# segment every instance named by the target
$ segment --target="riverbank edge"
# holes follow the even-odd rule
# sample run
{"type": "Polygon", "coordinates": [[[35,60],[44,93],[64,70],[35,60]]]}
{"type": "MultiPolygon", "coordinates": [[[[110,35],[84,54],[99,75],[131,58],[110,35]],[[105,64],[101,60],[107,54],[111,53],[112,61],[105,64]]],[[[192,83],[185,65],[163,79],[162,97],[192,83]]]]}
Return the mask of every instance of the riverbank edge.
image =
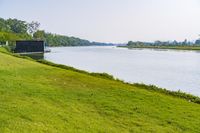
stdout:
{"type": "Polygon", "coordinates": [[[192,102],[195,103],[200,104],[200,97],[192,95],[193,94],[189,94],[179,91],[171,91],[164,88],[161,88],[154,85],[148,85],[140,83],[132,83],[126,82],[122,80],[115,78],[111,75],[106,73],[92,73],[82,70],[77,69],[73,67],[64,65],[58,64],[44,60],[35,60],[29,57],[25,56],[20,56],[22,55],[12,53],[7,51],[6,49],[0,48],[0,52],[8,55],[13,56],[17,58],[27,59],[28,60],[36,62],[50,66],[59,68],[76,72],[88,75],[99,78],[101,78],[114,81],[116,82],[120,82],[124,84],[136,87],[143,89],[160,93],[171,96],[184,99],[188,101],[188,102],[192,102]]]}
{"type": "Polygon", "coordinates": [[[190,46],[186,47],[182,46],[178,47],[180,46],[173,47],[172,45],[172,47],[168,46],[136,46],[132,47],[126,46],[116,46],[120,48],[136,49],[158,49],[173,50],[181,50],[196,51],[200,51],[200,46],[190,46]]]}

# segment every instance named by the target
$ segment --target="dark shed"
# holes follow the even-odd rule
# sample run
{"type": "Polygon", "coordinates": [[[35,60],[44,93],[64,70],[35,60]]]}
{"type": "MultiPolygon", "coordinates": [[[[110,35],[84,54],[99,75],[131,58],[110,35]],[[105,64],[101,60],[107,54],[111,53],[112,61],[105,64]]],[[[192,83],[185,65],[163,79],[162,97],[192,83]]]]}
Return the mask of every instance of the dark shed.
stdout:
{"type": "Polygon", "coordinates": [[[42,52],[40,53],[44,52],[45,46],[45,45],[44,41],[16,41],[16,46],[15,51],[16,53],[20,53],[35,52],[42,52]]]}

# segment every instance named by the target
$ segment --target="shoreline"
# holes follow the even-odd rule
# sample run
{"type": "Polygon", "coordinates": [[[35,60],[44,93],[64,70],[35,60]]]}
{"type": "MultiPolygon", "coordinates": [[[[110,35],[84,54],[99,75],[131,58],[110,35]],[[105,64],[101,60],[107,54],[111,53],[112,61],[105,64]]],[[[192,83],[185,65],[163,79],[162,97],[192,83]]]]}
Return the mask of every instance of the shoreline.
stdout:
{"type": "Polygon", "coordinates": [[[200,51],[200,46],[195,46],[183,47],[185,46],[181,47],[175,47],[171,46],[173,47],[167,46],[157,46],[159,47],[155,46],[137,46],[133,47],[125,46],[116,46],[120,48],[136,49],[159,49],[163,50],[161,49],[170,50],[180,50],[195,51],[200,51]]]}
{"type": "Polygon", "coordinates": [[[139,87],[146,90],[157,92],[167,95],[184,99],[190,102],[191,102],[195,103],[200,104],[200,97],[180,91],[171,91],[165,88],[158,87],[155,85],[148,85],[140,83],[132,83],[126,82],[122,80],[115,78],[113,77],[115,76],[105,73],[91,73],[87,71],[83,70],[80,70],[76,68],[70,66],[59,64],[54,63],[46,60],[35,60],[27,56],[21,56],[21,55],[9,52],[4,49],[2,52],[0,49],[0,52],[6,54],[19,58],[21,58],[29,60],[40,63],[46,65],[50,66],[67,70],[73,71],[75,72],[84,74],[89,75],[95,77],[101,78],[113,81],[132,86],[139,87]]]}

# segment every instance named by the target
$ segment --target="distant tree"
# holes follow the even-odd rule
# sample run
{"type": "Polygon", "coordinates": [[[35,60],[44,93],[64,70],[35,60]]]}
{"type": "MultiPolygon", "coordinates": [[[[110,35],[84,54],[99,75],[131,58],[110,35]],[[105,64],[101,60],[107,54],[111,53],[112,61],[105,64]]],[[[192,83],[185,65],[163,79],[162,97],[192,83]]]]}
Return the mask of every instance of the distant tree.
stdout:
{"type": "Polygon", "coordinates": [[[5,33],[1,32],[0,33],[0,42],[4,42],[8,40],[7,39],[5,36],[5,33]]]}
{"type": "Polygon", "coordinates": [[[28,30],[27,26],[28,27],[26,22],[24,21],[19,20],[15,19],[9,19],[6,21],[8,25],[9,25],[12,32],[16,33],[20,33],[24,34],[27,33],[27,28],[28,30]]]}
{"type": "Polygon", "coordinates": [[[43,30],[39,30],[37,31],[33,34],[33,38],[37,40],[45,40],[45,31],[43,30]]]}
{"type": "Polygon", "coordinates": [[[200,45],[200,39],[199,39],[195,41],[195,44],[200,45]]]}
{"type": "Polygon", "coordinates": [[[32,21],[32,22],[28,24],[28,33],[32,35],[39,29],[40,25],[41,24],[35,21],[32,21]]]}
{"type": "MultiPolygon", "coordinates": [[[[195,45],[200,45],[200,38],[198,39],[195,41],[195,45]]],[[[198,36],[200,37],[200,35],[198,36]]]]}
{"type": "Polygon", "coordinates": [[[188,43],[187,39],[185,39],[182,43],[182,45],[187,45],[188,43]]]}
{"type": "Polygon", "coordinates": [[[154,45],[157,46],[162,45],[162,42],[158,40],[154,42],[154,45]]]}
{"type": "Polygon", "coordinates": [[[49,46],[87,46],[95,44],[90,42],[90,41],[73,37],[63,36],[65,35],[60,35],[49,33],[47,33],[43,30],[38,30],[40,25],[38,22],[34,21],[30,22],[32,23],[27,23],[26,21],[22,21],[17,19],[8,19],[6,20],[2,18],[0,18],[0,43],[5,44],[5,42],[7,42],[15,44],[15,41],[18,40],[31,40],[33,39],[42,40],[46,41],[49,46]]]}
{"type": "Polygon", "coordinates": [[[7,25],[6,20],[5,20],[2,18],[0,18],[0,31],[3,32],[11,32],[11,30],[9,25],[7,25]]]}
{"type": "Polygon", "coordinates": [[[178,42],[175,40],[174,40],[171,45],[178,45],[178,42]]]}
{"type": "Polygon", "coordinates": [[[49,33],[45,33],[45,40],[49,46],[87,46],[92,45],[94,44],[90,42],[90,41],[77,38],[73,37],[71,37],[60,35],[49,33]]]}
{"type": "Polygon", "coordinates": [[[130,46],[134,44],[134,42],[133,41],[129,41],[127,45],[128,46],[130,46]]]}

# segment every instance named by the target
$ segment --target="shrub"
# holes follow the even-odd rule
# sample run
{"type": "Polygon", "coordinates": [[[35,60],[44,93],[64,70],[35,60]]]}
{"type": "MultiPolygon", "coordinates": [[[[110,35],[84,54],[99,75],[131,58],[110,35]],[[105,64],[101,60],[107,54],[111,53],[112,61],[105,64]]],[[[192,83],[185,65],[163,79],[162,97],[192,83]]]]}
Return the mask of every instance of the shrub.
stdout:
{"type": "Polygon", "coordinates": [[[173,96],[185,99],[191,102],[193,102],[199,104],[200,104],[200,98],[196,96],[193,96],[193,95],[182,92],[180,90],[178,91],[171,91],[166,89],[160,88],[156,86],[152,85],[148,85],[136,83],[135,84],[131,84],[137,87],[142,88],[148,90],[154,91],[162,93],[173,96]]]}

